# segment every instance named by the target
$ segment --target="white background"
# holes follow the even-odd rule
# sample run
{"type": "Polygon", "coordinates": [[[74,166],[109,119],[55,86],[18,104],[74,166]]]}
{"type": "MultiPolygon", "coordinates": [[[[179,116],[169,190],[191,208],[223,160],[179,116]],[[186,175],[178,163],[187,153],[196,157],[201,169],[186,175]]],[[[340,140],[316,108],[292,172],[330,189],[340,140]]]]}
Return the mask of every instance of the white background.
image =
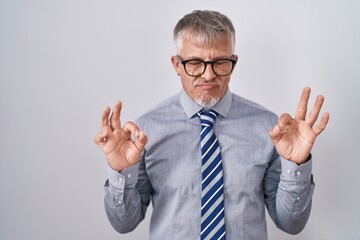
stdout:
{"type": "Polygon", "coordinates": [[[296,236],[284,234],[268,219],[269,239],[360,240],[359,147],[360,97],[360,1],[352,0],[323,1],[313,0],[296,1],[292,0],[175,1],[67,0],[58,1],[40,0],[0,0],[0,209],[0,240],[37,239],[90,239],[147,239],[151,208],[146,218],[133,233],[121,236],[112,229],[105,216],[103,205],[103,184],[106,179],[106,162],[102,153],[92,141],[99,129],[100,115],[106,105],[112,106],[117,99],[123,100],[122,121],[133,120],[149,108],[179,91],[181,86],[170,62],[170,57],[173,53],[172,29],[181,17],[195,9],[207,9],[218,10],[231,18],[237,31],[236,53],[240,56],[230,86],[233,92],[260,103],[278,114],[286,111],[293,115],[303,86],[310,86],[313,90],[311,104],[318,93],[326,97],[324,109],[331,114],[330,124],[315,144],[313,171],[316,184],[312,213],[305,230],[296,236]]]}

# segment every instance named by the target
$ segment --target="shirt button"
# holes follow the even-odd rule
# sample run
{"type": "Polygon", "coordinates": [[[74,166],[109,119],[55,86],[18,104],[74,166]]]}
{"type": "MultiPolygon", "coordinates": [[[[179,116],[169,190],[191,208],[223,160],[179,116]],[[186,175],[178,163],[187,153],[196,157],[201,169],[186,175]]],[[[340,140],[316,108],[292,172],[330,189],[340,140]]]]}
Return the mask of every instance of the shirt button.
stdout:
{"type": "Polygon", "coordinates": [[[128,174],[127,177],[130,178],[133,176],[130,174],[128,174]]]}
{"type": "Polygon", "coordinates": [[[116,202],[119,204],[122,204],[122,201],[120,200],[116,202]]]}
{"type": "Polygon", "coordinates": [[[300,174],[301,176],[301,172],[299,170],[296,174],[299,176],[300,174]]]}
{"type": "Polygon", "coordinates": [[[120,177],[118,179],[121,183],[123,179],[120,177]]]}
{"type": "Polygon", "coordinates": [[[299,196],[295,199],[300,200],[301,200],[300,196],[299,196]]]}
{"type": "Polygon", "coordinates": [[[292,173],[292,172],[289,168],[287,171],[288,174],[292,173]]]}

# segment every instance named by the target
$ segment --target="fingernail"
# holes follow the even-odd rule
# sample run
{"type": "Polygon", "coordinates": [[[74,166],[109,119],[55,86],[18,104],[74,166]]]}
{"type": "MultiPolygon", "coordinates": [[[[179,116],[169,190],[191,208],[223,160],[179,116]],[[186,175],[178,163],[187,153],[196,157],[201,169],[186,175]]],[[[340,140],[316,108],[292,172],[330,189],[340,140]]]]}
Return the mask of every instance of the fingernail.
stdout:
{"type": "Polygon", "coordinates": [[[140,133],[137,129],[135,132],[135,136],[138,137],[140,133]]]}

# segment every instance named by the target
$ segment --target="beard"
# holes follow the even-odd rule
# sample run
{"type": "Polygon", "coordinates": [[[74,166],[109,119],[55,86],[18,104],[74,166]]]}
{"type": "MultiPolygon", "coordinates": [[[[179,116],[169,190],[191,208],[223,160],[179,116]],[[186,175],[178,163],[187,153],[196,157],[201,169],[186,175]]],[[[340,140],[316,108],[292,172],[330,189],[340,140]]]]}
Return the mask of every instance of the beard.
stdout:
{"type": "Polygon", "coordinates": [[[195,102],[203,108],[204,108],[208,109],[213,107],[220,99],[219,97],[207,96],[205,97],[201,97],[194,99],[195,102]]]}
{"type": "MultiPolygon", "coordinates": [[[[200,94],[200,95],[195,97],[194,100],[197,104],[203,108],[212,108],[220,99],[220,97],[218,96],[213,96],[209,91],[205,91],[200,94]]],[[[223,86],[222,82],[220,80],[216,79],[210,81],[202,79],[198,79],[193,82],[193,87],[195,88],[204,83],[210,83],[214,85],[220,89],[220,92],[223,86]]]]}

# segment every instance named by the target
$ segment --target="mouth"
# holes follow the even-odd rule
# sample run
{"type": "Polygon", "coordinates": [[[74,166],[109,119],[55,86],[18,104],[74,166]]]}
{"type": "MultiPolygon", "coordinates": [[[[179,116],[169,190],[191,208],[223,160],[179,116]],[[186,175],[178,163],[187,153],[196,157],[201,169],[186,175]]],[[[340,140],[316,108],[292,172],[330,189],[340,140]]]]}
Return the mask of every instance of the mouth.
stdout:
{"type": "Polygon", "coordinates": [[[200,87],[205,90],[210,90],[218,86],[214,84],[203,83],[205,84],[200,84],[196,86],[200,87]]]}
{"type": "Polygon", "coordinates": [[[219,82],[215,81],[195,81],[193,85],[194,85],[195,88],[200,88],[204,90],[211,90],[217,88],[218,88],[222,85],[219,82]]]}

